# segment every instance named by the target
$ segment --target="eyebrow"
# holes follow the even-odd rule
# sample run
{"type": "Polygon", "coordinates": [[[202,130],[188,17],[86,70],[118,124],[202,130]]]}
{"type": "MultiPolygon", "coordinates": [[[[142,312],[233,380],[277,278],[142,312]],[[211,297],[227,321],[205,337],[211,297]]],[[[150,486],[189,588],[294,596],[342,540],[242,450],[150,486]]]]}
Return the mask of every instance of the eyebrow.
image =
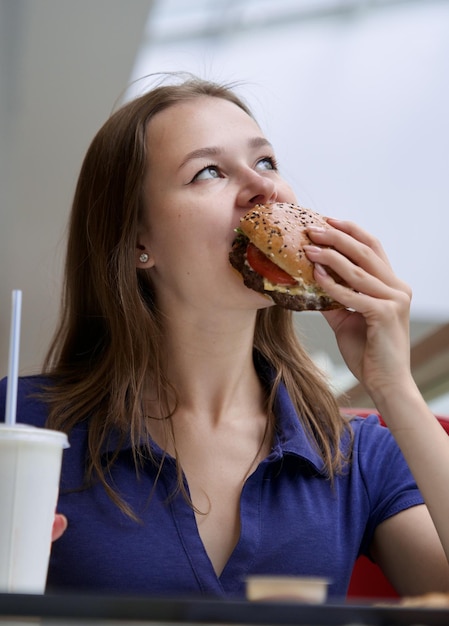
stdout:
{"type": "MultiPolygon", "coordinates": [[[[207,158],[211,158],[216,157],[223,152],[223,148],[212,146],[208,147],[205,147],[194,150],[187,154],[183,160],[179,168],[180,169],[184,166],[190,161],[196,159],[207,158]]],[[[263,137],[253,137],[248,142],[248,147],[253,148],[268,147],[272,149],[272,144],[268,140],[263,137]]]]}

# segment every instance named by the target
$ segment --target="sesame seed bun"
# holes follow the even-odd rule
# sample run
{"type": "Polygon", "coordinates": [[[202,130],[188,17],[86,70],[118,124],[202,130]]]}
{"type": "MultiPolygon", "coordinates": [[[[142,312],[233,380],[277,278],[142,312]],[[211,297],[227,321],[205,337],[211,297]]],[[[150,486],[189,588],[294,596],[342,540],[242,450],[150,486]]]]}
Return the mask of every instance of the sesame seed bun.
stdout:
{"type": "Polygon", "coordinates": [[[241,218],[239,228],[240,236],[234,244],[230,257],[231,263],[242,275],[245,283],[248,287],[265,294],[281,306],[299,311],[306,310],[328,310],[343,307],[321,289],[314,279],[314,265],[306,256],[303,246],[312,242],[305,231],[313,226],[329,228],[325,217],[311,210],[292,203],[274,203],[265,205],[257,205],[241,218]],[[249,241],[258,248],[272,262],[293,278],[296,282],[293,286],[275,285],[258,275],[248,263],[245,252],[249,241]]]}
{"type": "Polygon", "coordinates": [[[295,279],[305,284],[316,284],[313,275],[314,267],[305,254],[303,246],[312,243],[306,232],[307,227],[315,226],[324,228],[328,227],[326,218],[309,209],[290,203],[274,203],[269,205],[258,205],[240,219],[240,230],[247,236],[249,240],[277,265],[295,279]]]}

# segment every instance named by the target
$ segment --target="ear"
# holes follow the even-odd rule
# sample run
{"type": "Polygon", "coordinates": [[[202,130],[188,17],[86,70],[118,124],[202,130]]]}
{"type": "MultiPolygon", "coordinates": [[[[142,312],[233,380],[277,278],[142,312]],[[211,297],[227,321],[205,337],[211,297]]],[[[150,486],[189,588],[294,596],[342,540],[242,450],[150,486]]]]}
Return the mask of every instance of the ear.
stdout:
{"type": "Polygon", "coordinates": [[[138,243],[136,247],[136,267],[140,269],[148,269],[154,266],[154,259],[144,245],[138,243]]]}

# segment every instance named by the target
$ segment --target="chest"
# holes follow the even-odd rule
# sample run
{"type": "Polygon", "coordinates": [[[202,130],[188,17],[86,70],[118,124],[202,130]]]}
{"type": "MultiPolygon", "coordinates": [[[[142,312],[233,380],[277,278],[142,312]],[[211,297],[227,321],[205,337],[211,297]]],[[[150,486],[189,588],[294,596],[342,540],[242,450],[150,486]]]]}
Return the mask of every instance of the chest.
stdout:
{"type": "MultiPolygon", "coordinates": [[[[334,592],[343,593],[351,572],[352,558],[357,552],[364,529],[363,515],[352,510],[349,500],[346,513],[322,480],[290,471],[282,464],[271,465],[263,461],[241,486],[229,479],[229,497],[222,500],[218,491],[213,497],[218,519],[208,518],[217,524],[201,527],[201,513],[196,513],[176,489],[176,469],[168,463],[155,485],[156,472],[152,469],[142,473],[138,482],[121,458],[113,476],[115,484],[142,521],[136,523],[118,510],[99,486],[83,491],[61,493],[58,509],[68,516],[69,526],[64,536],[54,544],[51,559],[49,582],[60,589],[65,587],[98,591],[171,595],[189,594],[228,597],[243,597],[245,590],[245,579],[249,574],[316,575],[331,577],[335,581],[334,592]],[[217,526],[238,528],[237,534],[227,531],[227,542],[213,544],[217,526]],[[224,564],[219,574],[210,557],[214,549],[224,564]],[[229,503],[235,504],[232,514],[225,510],[229,503]],[[147,497],[153,488],[152,498],[147,497]]],[[[207,483],[208,490],[215,486],[207,483]]],[[[203,506],[205,501],[195,500],[203,506]]]]}
{"type": "Polygon", "coordinates": [[[230,460],[230,456],[223,448],[217,447],[212,455],[209,448],[206,453],[197,450],[197,454],[189,454],[183,458],[183,469],[194,512],[198,533],[216,574],[220,576],[238,542],[241,530],[240,505],[243,488],[247,479],[255,469],[260,459],[268,454],[267,446],[263,445],[251,459],[248,455],[235,453],[230,460]]]}

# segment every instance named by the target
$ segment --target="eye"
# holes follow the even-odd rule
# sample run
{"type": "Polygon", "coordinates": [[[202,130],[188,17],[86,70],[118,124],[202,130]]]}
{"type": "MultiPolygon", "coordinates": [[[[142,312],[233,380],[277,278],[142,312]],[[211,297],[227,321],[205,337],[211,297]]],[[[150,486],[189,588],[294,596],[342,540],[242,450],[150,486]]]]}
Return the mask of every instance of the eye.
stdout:
{"type": "Polygon", "coordinates": [[[214,179],[222,177],[220,171],[218,167],[214,165],[208,165],[200,170],[193,178],[191,182],[194,182],[198,180],[207,180],[214,179]]]}
{"type": "Polygon", "coordinates": [[[273,157],[265,157],[261,159],[255,164],[257,169],[278,171],[278,168],[277,163],[275,158],[273,157]]]}

